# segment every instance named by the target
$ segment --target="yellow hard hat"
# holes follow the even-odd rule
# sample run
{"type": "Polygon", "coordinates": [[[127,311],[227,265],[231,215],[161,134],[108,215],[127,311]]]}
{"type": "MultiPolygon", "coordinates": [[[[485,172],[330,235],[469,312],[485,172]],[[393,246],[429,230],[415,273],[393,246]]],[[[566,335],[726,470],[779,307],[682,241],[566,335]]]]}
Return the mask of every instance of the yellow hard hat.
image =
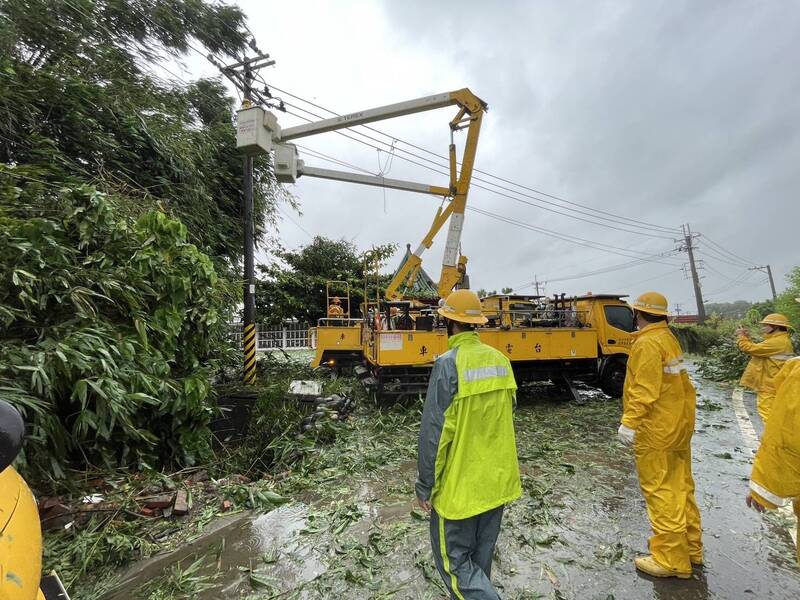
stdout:
{"type": "Polygon", "coordinates": [[[779,313],[773,313],[768,315],[760,321],[760,324],[770,325],[783,327],[787,328],[791,328],[788,318],[784,315],[779,313]]]}
{"type": "Polygon", "coordinates": [[[443,305],[436,311],[442,316],[448,319],[464,323],[475,324],[484,324],[489,320],[482,314],[482,306],[479,297],[474,291],[463,289],[454,291],[448,296],[443,305]]]}
{"type": "Polygon", "coordinates": [[[651,291],[652,292],[646,292],[640,295],[633,304],[633,308],[638,311],[654,315],[664,316],[668,316],[668,303],[666,297],[660,293],[651,291]]]}

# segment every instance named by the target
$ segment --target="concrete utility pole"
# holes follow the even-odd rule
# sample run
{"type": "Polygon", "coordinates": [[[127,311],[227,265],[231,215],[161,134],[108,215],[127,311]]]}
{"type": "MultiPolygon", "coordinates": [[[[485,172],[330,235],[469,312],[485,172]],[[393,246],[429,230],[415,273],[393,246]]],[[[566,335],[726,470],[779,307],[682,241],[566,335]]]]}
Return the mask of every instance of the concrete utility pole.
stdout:
{"type": "Polygon", "coordinates": [[[694,248],[693,243],[694,237],[691,231],[689,224],[683,226],[685,247],[683,249],[687,251],[689,259],[691,273],[697,306],[698,318],[698,323],[703,324],[706,319],[705,310],[697,267],[694,256],[694,248]]]}
{"type": "Polygon", "coordinates": [[[540,294],[540,283],[538,280],[536,275],[534,273],[534,283],[536,291],[536,295],[539,296],[540,294]]]}
{"type": "Polygon", "coordinates": [[[773,277],[770,264],[763,266],[753,267],[748,270],[756,270],[761,271],[767,273],[771,290],[773,301],[777,301],[777,295],[773,277]]]}
{"type": "MultiPolygon", "coordinates": [[[[255,297],[256,280],[254,270],[254,246],[255,242],[253,165],[254,157],[253,153],[247,153],[243,158],[243,203],[242,212],[244,236],[244,280],[243,301],[244,305],[243,324],[243,349],[244,357],[243,380],[248,386],[256,383],[256,365],[257,331],[255,297]]],[[[253,104],[254,91],[253,86],[256,71],[261,68],[275,64],[275,60],[269,60],[269,55],[259,52],[258,56],[224,67],[217,64],[222,72],[243,94],[242,109],[249,109],[253,104]]]]}

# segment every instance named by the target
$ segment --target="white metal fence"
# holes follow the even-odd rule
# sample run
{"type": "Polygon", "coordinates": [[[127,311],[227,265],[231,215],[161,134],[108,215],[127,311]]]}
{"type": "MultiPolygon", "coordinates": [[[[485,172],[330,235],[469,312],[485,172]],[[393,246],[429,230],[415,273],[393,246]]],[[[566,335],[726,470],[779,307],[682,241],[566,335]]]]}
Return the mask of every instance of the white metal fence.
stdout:
{"type": "MultiPolygon", "coordinates": [[[[309,337],[309,325],[301,323],[286,323],[280,328],[267,328],[261,325],[257,325],[256,349],[259,353],[273,350],[308,349],[312,347],[312,341],[309,337]]],[[[230,335],[234,343],[242,345],[242,323],[230,324],[230,335]]]]}

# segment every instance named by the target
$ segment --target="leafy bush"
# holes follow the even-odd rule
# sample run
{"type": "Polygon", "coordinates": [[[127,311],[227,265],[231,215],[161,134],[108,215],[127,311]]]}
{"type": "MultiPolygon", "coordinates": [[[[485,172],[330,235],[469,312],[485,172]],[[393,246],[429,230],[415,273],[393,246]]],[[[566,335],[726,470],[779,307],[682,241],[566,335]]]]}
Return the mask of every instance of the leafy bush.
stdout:
{"type": "Polygon", "coordinates": [[[0,279],[6,283],[0,292],[0,394],[21,409],[32,430],[21,463],[35,473],[60,478],[71,464],[112,467],[152,465],[173,461],[190,465],[209,451],[209,367],[225,345],[223,307],[233,305],[230,284],[218,278],[209,258],[187,242],[186,227],[158,211],[145,212],[137,218],[122,215],[116,201],[88,187],[55,189],[6,177],[0,169],[0,279]]]}
{"type": "MultiPolygon", "coordinates": [[[[751,338],[760,340],[760,330],[758,323],[763,317],[772,312],[779,312],[785,314],[796,328],[800,327],[800,304],[795,301],[795,297],[800,297],[800,267],[796,267],[787,277],[789,284],[787,290],[780,295],[776,302],[769,301],[753,304],[742,321],[721,320],[717,326],[722,338],[710,347],[699,363],[700,372],[704,377],[717,381],[730,381],[738,379],[743,372],[749,360],[747,355],[738,350],[735,341],[735,329],[742,324],[751,330],[751,338]]],[[[800,338],[795,332],[793,339],[795,349],[800,349],[800,338]]]]}
{"type": "Polygon", "coordinates": [[[786,315],[796,330],[800,330],[800,304],[795,299],[800,297],[800,267],[795,267],[787,276],[788,286],[784,293],[780,294],[776,303],[776,310],[786,315]]]}
{"type": "MultiPolygon", "coordinates": [[[[40,170],[39,178],[60,184],[65,181],[90,184],[107,193],[124,192],[137,206],[162,206],[187,226],[190,240],[221,265],[228,261],[234,264],[241,260],[242,160],[235,147],[232,119],[233,99],[219,78],[175,84],[158,77],[159,64],[181,63],[198,43],[225,62],[236,62],[250,47],[243,9],[220,2],[203,0],[173,0],[169,2],[98,0],[75,2],[71,0],[5,0],[0,3],[0,163],[34,166],[40,170]]],[[[275,200],[289,198],[274,178],[269,157],[255,158],[254,225],[260,238],[275,221],[275,200]]]]}
{"type": "Polygon", "coordinates": [[[736,380],[741,376],[749,360],[749,356],[739,350],[732,336],[723,339],[715,346],[709,349],[706,355],[699,360],[699,370],[702,376],[713,381],[718,381],[722,382],[736,380]]]}
{"type": "Polygon", "coordinates": [[[721,343],[725,335],[723,330],[708,326],[694,325],[672,325],[671,329],[679,341],[684,352],[703,354],[713,347],[721,343]]]}
{"type": "MultiPolygon", "coordinates": [[[[327,315],[326,281],[348,282],[350,286],[350,317],[360,317],[358,308],[364,300],[364,289],[366,284],[374,298],[376,282],[384,289],[390,279],[387,275],[379,276],[377,282],[374,275],[368,276],[365,282],[364,257],[353,243],[343,240],[333,240],[317,235],[311,243],[297,250],[284,250],[274,253],[279,260],[260,267],[262,278],[257,289],[256,301],[258,314],[263,315],[265,324],[274,326],[286,319],[296,318],[302,322],[316,324],[318,319],[327,315]]],[[[395,246],[388,244],[372,248],[371,253],[381,266],[391,257],[395,250],[395,246]]],[[[346,288],[334,288],[330,292],[335,295],[345,296],[346,288]]]]}

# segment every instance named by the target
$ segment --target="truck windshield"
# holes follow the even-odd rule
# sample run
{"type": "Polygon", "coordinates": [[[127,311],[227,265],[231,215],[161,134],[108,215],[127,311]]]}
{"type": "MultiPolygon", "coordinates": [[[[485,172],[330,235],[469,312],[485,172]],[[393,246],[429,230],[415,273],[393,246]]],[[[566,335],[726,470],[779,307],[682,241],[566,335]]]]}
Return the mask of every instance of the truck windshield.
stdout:
{"type": "Polygon", "coordinates": [[[628,306],[610,305],[604,307],[604,311],[606,320],[611,326],[627,332],[634,332],[634,325],[633,312],[628,306]]]}

